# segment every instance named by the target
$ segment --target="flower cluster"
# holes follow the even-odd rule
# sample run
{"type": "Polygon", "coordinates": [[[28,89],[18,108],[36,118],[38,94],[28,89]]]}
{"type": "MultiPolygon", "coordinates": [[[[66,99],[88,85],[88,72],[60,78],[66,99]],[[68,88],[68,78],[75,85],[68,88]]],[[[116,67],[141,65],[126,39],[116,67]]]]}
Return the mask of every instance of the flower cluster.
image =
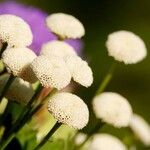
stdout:
{"type": "MultiPolygon", "coordinates": [[[[8,101],[8,108],[11,103],[17,102],[22,109],[21,113],[11,122],[12,126],[9,130],[5,124],[5,119],[0,120],[5,128],[3,135],[0,142],[0,149],[5,149],[8,144],[13,141],[11,137],[15,136],[36,113],[42,108],[47,111],[50,119],[50,113],[55,121],[54,125],[44,138],[38,143],[34,150],[40,149],[45,143],[62,124],[64,124],[76,130],[81,130],[88,124],[91,111],[93,111],[97,120],[95,127],[91,127],[90,134],[80,133],[76,134],[72,141],[75,149],[80,149],[88,141],[86,149],[93,150],[126,150],[128,145],[126,145],[118,138],[113,135],[103,133],[99,133],[102,126],[108,124],[120,130],[123,127],[127,127],[131,129],[132,133],[146,146],[150,146],[150,125],[140,116],[133,113],[133,108],[127,99],[116,92],[107,92],[105,89],[111,79],[114,70],[111,68],[98,89],[91,102],[88,106],[81,98],[76,95],[62,90],[69,86],[71,82],[79,84],[85,87],[90,87],[93,82],[93,72],[87,61],[82,59],[75,50],[76,49],[65,41],[80,39],[85,35],[85,30],[83,24],[78,19],[71,15],[62,13],[56,13],[45,17],[44,21],[47,27],[46,29],[49,33],[54,35],[55,40],[51,41],[50,39],[45,42],[43,41],[38,57],[31,48],[34,38],[32,30],[29,24],[19,16],[10,14],[4,14],[0,15],[0,41],[1,43],[0,58],[5,67],[0,76],[0,100],[3,101],[4,96],[8,101]],[[92,103],[92,109],[88,109],[92,103]]],[[[108,55],[113,57],[117,61],[123,62],[125,64],[134,64],[140,62],[146,57],[147,53],[146,47],[143,40],[138,36],[131,32],[127,31],[117,31],[110,34],[106,42],[106,46],[108,51],[108,55]]],[[[7,114],[6,110],[2,116],[3,119],[7,114]]]]}

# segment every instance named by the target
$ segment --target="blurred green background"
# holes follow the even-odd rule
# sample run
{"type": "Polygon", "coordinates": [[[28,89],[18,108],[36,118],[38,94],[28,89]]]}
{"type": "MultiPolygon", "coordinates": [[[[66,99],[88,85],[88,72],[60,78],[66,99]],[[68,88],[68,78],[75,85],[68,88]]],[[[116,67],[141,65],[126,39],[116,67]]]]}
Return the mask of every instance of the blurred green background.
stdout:
{"type": "MultiPolygon", "coordinates": [[[[68,13],[73,15],[80,19],[83,23],[86,30],[86,34],[83,40],[85,44],[83,55],[89,62],[93,70],[94,74],[94,82],[93,86],[88,89],[82,87],[77,91],[80,96],[86,100],[89,104],[97,88],[101,82],[106,73],[110,66],[113,59],[108,57],[106,48],[105,43],[108,34],[114,31],[119,30],[129,30],[139,35],[145,41],[148,51],[150,47],[150,0],[91,0],[93,1],[87,0],[18,0],[18,2],[30,5],[35,6],[49,13],[60,12],[68,13]]],[[[143,115],[150,122],[150,65],[150,59],[149,54],[146,59],[138,64],[134,65],[125,65],[121,63],[119,65],[111,82],[105,91],[112,91],[120,93],[128,99],[132,105],[134,112],[143,115]]]]}

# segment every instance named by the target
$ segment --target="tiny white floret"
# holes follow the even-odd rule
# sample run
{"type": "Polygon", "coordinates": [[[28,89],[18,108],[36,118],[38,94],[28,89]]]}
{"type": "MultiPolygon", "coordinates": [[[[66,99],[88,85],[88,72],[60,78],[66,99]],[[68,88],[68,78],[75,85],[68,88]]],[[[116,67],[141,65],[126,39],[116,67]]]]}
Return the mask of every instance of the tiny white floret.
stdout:
{"type": "Polygon", "coordinates": [[[58,89],[58,90],[62,89],[67,86],[70,82],[71,78],[71,75],[64,61],[59,57],[54,56],[48,57],[42,55],[38,57],[32,62],[31,67],[36,76],[44,87],[53,87],[58,89]]]}
{"type": "Polygon", "coordinates": [[[116,150],[127,150],[126,146],[116,137],[108,134],[104,134],[105,133],[101,134],[95,134],[92,140],[88,150],[113,150],[111,149],[116,150]]]}
{"type": "Polygon", "coordinates": [[[56,14],[52,14],[46,18],[46,23],[48,27],[52,32],[56,34],[62,38],[74,38],[72,39],[78,38],[82,38],[80,37],[84,36],[85,32],[83,24],[76,18],[73,16],[68,14],[60,13],[54,13],[56,14]]]}
{"type": "Polygon", "coordinates": [[[104,92],[94,98],[92,104],[93,102],[93,107],[95,114],[97,118],[102,119],[102,121],[112,125],[119,128],[121,127],[125,127],[129,125],[132,115],[132,110],[131,106],[127,100],[127,99],[120,95],[120,94],[112,92],[104,92]]]}
{"type": "Polygon", "coordinates": [[[140,116],[136,114],[134,114],[132,118],[130,123],[130,127],[138,138],[139,138],[139,140],[143,142],[143,144],[147,145],[145,146],[150,146],[150,125],[140,116]]]}
{"type": "Polygon", "coordinates": [[[82,99],[75,95],[70,93],[64,92],[62,93],[58,93],[52,96],[49,100],[48,106],[48,110],[58,122],[66,124],[71,127],[75,128],[76,129],[81,129],[87,125],[89,118],[89,113],[87,105],[86,105],[82,99]]]}
{"type": "Polygon", "coordinates": [[[5,15],[0,15],[0,40],[3,42],[7,42],[8,46],[13,47],[22,47],[29,46],[32,42],[33,36],[29,25],[21,18],[17,16],[8,14],[3,14],[5,15]]]}
{"type": "Polygon", "coordinates": [[[126,64],[133,64],[137,63],[141,61],[145,58],[147,54],[147,50],[144,42],[139,36],[131,32],[127,31],[119,31],[109,34],[108,38],[106,42],[106,48],[107,46],[109,56],[115,57],[113,58],[118,61],[123,62],[126,64]]]}
{"type": "Polygon", "coordinates": [[[32,61],[37,57],[35,53],[31,50],[27,48],[9,48],[11,49],[7,49],[3,52],[2,57],[2,59],[9,73],[11,73],[15,76],[17,76],[25,80],[26,81],[33,83],[37,81],[37,79],[34,74],[32,70],[31,70],[29,66],[32,61]]]}
{"type": "Polygon", "coordinates": [[[68,55],[76,55],[76,53],[73,47],[66,43],[62,41],[53,41],[49,42],[43,45],[41,50],[40,55],[44,55],[48,57],[52,57],[50,56],[53,55],[63,58],[67,56],[68,55]]]}
{"type": "Polygon", "coordinates": [[[78,145],[82,144],[86,139],[87,137],[88,136],[84,133],[78,133],[75,137],[75,144],[78,145]]]}
{"type": "Polygon", "coordinates": [[[73,78],[73,80],[82,85],[86,87],[92,86],[91,85],[93,82],[93,74],[91,68],[89,67],[87,62],[83,60],[78,56],[74,55],[69,55],[71,56],[67,56],[65,59],[65,61],[70,71],[73,78]]]}

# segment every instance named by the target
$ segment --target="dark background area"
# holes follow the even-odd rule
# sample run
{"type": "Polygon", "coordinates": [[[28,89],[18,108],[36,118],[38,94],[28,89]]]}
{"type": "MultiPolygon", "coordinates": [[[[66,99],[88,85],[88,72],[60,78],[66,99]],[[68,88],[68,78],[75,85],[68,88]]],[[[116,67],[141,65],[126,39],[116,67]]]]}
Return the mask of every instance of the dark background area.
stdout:
{"type": "MultiPolygon", "coordinates": [[[[78,94],[87,101],[90,102],[96,90],[106,73],[110,66],[113,59],[108,57],[106,48],[105,43],[108,34],[114,31],[119,30],[128,30],[133,32],[137,34],[145,41],[149,54],[150,44],[150,0],[94,0],[90,1],[84,0],[21,0],[17,2],[19,2],[38,7],[43,10],[50,14],[57,12],[62,12],[71,14],[75,16],[81,20],[84,25],[86,30],[86,34],[83,40],[85,44],[84,51],[84,56],[88,59],[89,63],[93,70],[94,74],[94,82],[93,86],[88,89],[81,87],[78,94]]],[[[111,82],[105,91],[112,91],[120,93],[128,99],[132,105],[134,112],[143,115],[150,122],[150,58],[148,54],[146,59],[138,64],[132,65],[125,65],[120,63],[111,82]]]]}

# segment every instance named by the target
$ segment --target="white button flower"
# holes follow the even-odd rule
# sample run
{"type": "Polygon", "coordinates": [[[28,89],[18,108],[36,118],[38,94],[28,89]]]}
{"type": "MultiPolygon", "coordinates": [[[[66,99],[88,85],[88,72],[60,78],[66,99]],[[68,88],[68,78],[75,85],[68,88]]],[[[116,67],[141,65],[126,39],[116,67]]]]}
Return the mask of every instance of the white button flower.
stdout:
{"type": "Polygon", "coordinates": [[[140,139],[143,143],[144,144],[147,146],[149,146],[150,144],[150,125],[140,116],[136,114],[134,114],[132,118],[130,123],[130,127],[138,138],[139,138],[139,141],[140,139]]]}
{"type": "Polygon", "coordinates": [[[74,16],[62,13],[56,13],[54,14],[53,14],[47,17],[46,22],[47,26],[51,29],[50,30],[62,38],[74,38],[72,39],[81,38],[85,33],[85,32],[83,24],[76,18],[74,16]]]}
{"type": "Polygon", "coordinates": [[[94,136],[92,140],[88,150],[113,150],[111,149],[118,150],[127,150],[126,146],[121,142],[118,138],[108,134],[98,134],[94,135],[94,136]]]}
{"type": "Polygon", "coordinates": [[[75,95],[70,93],[62,92],[64,93],[58,93],[52,96],[49,100],[48,107],[48,111],[52,114],[54,118],[58,120],[58,122],[66,124],[71,127],[75,128],[76,129],[81,129],[87,125],[89,118],[89,113],[87,105],[86,105],[82,99],[75,95]]]}
{"type": "Polygon", "coordinates": [[[132,110],[131,106],[127,100],[122,96],[117,93],[109,92],[105,92],[97,96],[93,99],[93,108],[95,113],[97,117],[98,118],[107,123],[119,128],[121,127],[125,127],[129,125],[132,115],[132,110]]]}
{"type": "Polygon", "coordinates": [[[33,83],[37,81],[37,79],[34,74],[32,70],[31,70],[29,66],[32,61],[37,57],[33,51],[27,48],[9,48],[11,49],[7,49],[3,52],[2,57],[2,59],[9,73],[11,73],[15,76],[17,76],[29,82],[33,83]]]}
{"type": "Polygon", "coordinates": [[[107,46],[109,56],[115,57],[113,58],[118,61],[123,62],[126,64],[133,64],[137,63],[141,61],[145,58],[147,54],[147,50],[144,42],[140,37],[131,32],[127,31],[118,31],[109,35],[107,40],[106,43],[106,48],[107,46]]]}
{"type": "Polygon", "coordinates": [[[13,47],[22,47],[29,46],[32,42],[33,36],[31,30],[29,26],[24,20],[17,16],[8,14],[4,14],[6,15],[0,15],[0,38],[2,42],[7,42],[8,46],[13,47]]]}
{"type": "Polygon", "coordinates": [[[59,57],[54,56],[48,57],[42,55],[38,57],[32,62],[31,67],[36,76],[44,87],[53,87],[58,89],[58,90],[62,89],[67,86],[70,82],[71,78],[71,75],[64,61],[59,57]]]}

